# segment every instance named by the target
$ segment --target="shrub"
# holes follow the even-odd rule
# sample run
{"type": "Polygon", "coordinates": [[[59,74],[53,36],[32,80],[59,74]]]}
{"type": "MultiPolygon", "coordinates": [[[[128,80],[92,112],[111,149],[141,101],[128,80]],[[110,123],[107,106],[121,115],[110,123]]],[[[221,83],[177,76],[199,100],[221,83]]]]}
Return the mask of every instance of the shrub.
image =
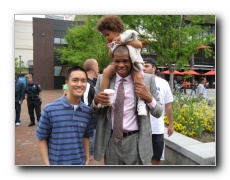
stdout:
{"type": "MultiPolygon", "coordinates": [[[[177,95],[175,100],[172,104],[173,111],[174,125],[174,130],[183,134],[189,137],[201,136],[202,132],[205,131],[211,133],[215,133],[215,99],[210,100],[206,99],[197,98],[189,97],[185,97],[178,95],[177,95]]],[[[165,124],[168,126],[169,122],[166,115],[164,119],[165,124]]]]}

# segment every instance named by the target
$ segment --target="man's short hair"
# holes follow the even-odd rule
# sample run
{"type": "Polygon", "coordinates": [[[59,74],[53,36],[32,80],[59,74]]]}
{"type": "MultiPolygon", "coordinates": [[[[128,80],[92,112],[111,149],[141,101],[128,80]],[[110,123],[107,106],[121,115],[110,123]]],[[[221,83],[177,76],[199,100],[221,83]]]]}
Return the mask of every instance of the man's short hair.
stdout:
{"type": "Polygon", "coordinates": [[[160,70],[156,70],[155,73],[157,76],[162,77],[162,74],[160,70]]]}
{"type": "Polygon", "coordinates": [[[157,66],[155,60],[151,58],[145,58],[144,61],[145,64],[151,64],[153,66],[151,67],[156,67],[157,70],[157,66]]]}
{"type": "Polygon", "coordinates": [[[78,66],[72,66],[74,67],[70,67],[67,71],[65,76],[66,80],[69,80],[70,74],[74,71],[81,71],[85,73],[87,79],[88,77],[86,72],[82,67],[78,66]]]}
{"type": "Polygon", "coordinates": [[[94,59],[87,59],[84,61],[83,68],[86,72],[91,70],[96,64],[96,61],[98,60],[94,59]]]}
{"type": "Polygon", "coordinates": [[[126,50],[129,54],[129,50],[127,46],[125,45],[120,45],[116,46],[116,47],[113,51],[112,56],[114,57],[115,52],[117,51],[122,52],[126,52],[126,50]]]}
{"type": "Polygon", "coordinates": [[[201,77],[200,80],[200,82],[204,80],[205,78],[206,77],[201,77]]]}

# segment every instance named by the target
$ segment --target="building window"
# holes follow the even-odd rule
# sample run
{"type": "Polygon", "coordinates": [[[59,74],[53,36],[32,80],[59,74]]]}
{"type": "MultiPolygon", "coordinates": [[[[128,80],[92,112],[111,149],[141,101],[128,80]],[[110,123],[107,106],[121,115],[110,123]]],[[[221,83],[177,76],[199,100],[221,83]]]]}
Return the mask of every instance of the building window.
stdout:
{"type": "Polygon", "coordinates": [[[33,68],[28,68],[29,72],[29,74],[33,74],[33,68]]]}
{"type": "Polygon", "coordinates": [[[60,76],[61,70],[62,70],[62,66],[55,66],[54,69],[54,76],[60,76]]]}
{"type": "Polygon", "coordinates": [[[67,43],[66,39],[62,38],[61,39],[61,44],[67,44],[67,43]]]}
{"type": "Polygon", "coordinates": [[[63,38],[54,38],[54,44],[67,44],[67,41],[63,38]]]}
{"type": "Polygon", "coordinates": [[[54,38],[54,44],[60,44],[61,42],[61,38],[54,38]]]}

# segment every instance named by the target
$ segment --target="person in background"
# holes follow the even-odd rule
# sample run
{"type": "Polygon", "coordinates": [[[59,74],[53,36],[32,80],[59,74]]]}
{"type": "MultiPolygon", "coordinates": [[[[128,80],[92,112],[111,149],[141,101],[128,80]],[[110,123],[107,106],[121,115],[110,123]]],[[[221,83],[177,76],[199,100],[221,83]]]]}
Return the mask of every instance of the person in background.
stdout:
{"type": "Polygon", "coordinates": [[[198,86],[197,85],[197,90],[196,95],[199,99],[200,98],[206,99],[207,97],[207,91],[205,86],[206,80],[206,78],[202,77],[200,78],[200,82],[198,86]]]}
{"type": "Polygon", "coordinates": [[[164,139],[164,114],[166,113],[169,123],[167,134],[170,136],[172,135],[174,131],[173,120],[173,112],[172,108],[173,96],[169,85],[167,81],[163,79],[156,74],[157,65],[153,59],[148,59],[145,61],[144,68],[144,72],[146,73],[153,74],[155,77],[156,86],[159,93],[161,102],[163,106],[163,112],[161,117],[160,118],[156,118],[150,114],[151,125],[152,129],[152,139],[153,153],[152,162],[151,160],[152,165],[159,165],[161,164],[161,160],[164,160],[164,154],[163,154],[165,146],[164,139]]]}
{"type": "Polygon", "coordinates": [[[129,49],[124,45],[120,45],[113,51],[113,64],[117,73],[111,77],[109,89],[115,89],[115,95],[114,97],[115,101],[112,106],[107,106],[103,108],[98,108],[98,104],[104,105],[109,104],[109,94],[101,91],[102,75],[99,75],[96,86],[96,94],[92,106],[94,110],[98,115],[96,130],[96,136],[94,150],[94,159],[98,161],[102,160],[104,158],[105,165],[149,165],[152,157],[152,146],[151,127],[149,115],[149,112],[156,117],[161,117],[163,108],[159,98],[159,95],[156,89],[155,80],[153,76],[145,73],[145,83],[135,82],[135,86],[131,74],[132,64],[129,49]],[[140,116],[137,112],[137,100],[136,95],[145,100],[148,113],[147,116],[140,116]],[[122,96],[117,95],[117,93],[125,97],[119,98],[122,96]]]}
{"type": "Polygon", "coordinates": [[[186,90],[188,87],[188,83],[186,79],[184,79],[182,86],[184,90],[184,92],[185,96],[187,93],[186,94],[186,90]]]}
{"type": "Polygon", "coordinates": [[[210,88],[209,87],[209,82],[206,82],[205,85],[206,89],[210,88]]]}
{"type": "Polygon", "coordinates": [[[67,84],[64,84],[63,87],[63,94],[66,95],[68,91],[68,87],[67,84]]]}
{"type": "Polygon", "coordinates": [[[33,82],[33,78],[31,74],[28,74],[24,77],[26,77],[28,84],[25,90],[26,97],[28,109],[28,111],[30,118],[31,123],[27,126],[30,127],[35,125],[35,118],[34,111],[35,109],[37,121],[38,123],[41,115],[41,102],[42,104],[41,94],[42,90],[40,86],[37,82],[33,82]]]}
{"type": "Polygon", "coordinates": [[[16,72],[15,75],[15,124],[16,126],[20,126],[20,122],[21,106],[22,105],[24,98],[25,100],[25,88],[23,82],[21,82],[18,78],[18,76],[16,72]]]}
{"type": "Polygon", "coordinates": [[[216,89],[215,88],[215,80],[212,85],[212,88],[216,89]]]}
{"type": "MultiPolygon", "coordinates": [[[[84,62],[83,67],[86,72],[88,77],[87,82],[87,87],[83,97],[83,102],[87,102],[85,103],[90,107],[95,95],[95,87],[99,73],[99,68],[98,63],[96,59],[86,59],[84,62]]],[[[90,151],[91,159],[93,158],[93,154],[95,141],[96,128],[96,124],[97,118],[95,114],[93,113],[94,131],[94,133],[93,137],[90,137],[90,151]]]]}
{"type": "Polygon", "coordinates": [[[196,96],[196,89],[197,85],[195,80],[193,80],[193,82],[191,84],[191,89],[190,96],[192,96],[193,90],[196,96]]]}
{"type": "Polygon", "coordinates": [[[88,83],[89,83],[94,87],[96,86],[97,78],[99,75],[99,68],[98,63],[96,59],[88,59],[84,61],[83,67],[85,71],[86,71],[88,76],[88,81],[87,79],[88,83]]]}
{"type": "Polygon", "coordinates": [[[156,69],[158,70],[155,70],[155,75],[158,77],[162,78],[162,72],[161,74],[160,70],[156,69]]]}
{"type": "Polygon", "coordinates": [[[36,132],[36,137],[38,140],[38,145],[39,149],[44,165],[88,165],[90,161],[90,142],[89,137],[93,136],[93,131],[92,112],[91,108],[82,102],[81,99],[85,91],[87,83],[87,75],[83,68],[76,66],[69,69],[66,74],[66,83],[68,87],[67,95],[64,95],[58,99],[46,105],[43,112],[38,126],[36,132]]]}

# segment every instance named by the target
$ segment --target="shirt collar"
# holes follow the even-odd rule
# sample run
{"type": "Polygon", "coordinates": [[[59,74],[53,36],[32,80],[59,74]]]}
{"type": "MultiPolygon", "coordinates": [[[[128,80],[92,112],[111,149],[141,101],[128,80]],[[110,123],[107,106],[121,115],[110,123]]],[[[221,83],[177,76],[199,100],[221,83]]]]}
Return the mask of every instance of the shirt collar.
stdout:
{"type": "MultiPolygon", "coordinates": [[[[127,82],[132,82],[132,78],[131,74],[127,76],[124,78],[127,82]]],[[[122,78],[121,76],[116,73],[116,83],[120,81],[122,78]]]]}
{"type": "MultiPolygon", "coordinates": [[[[61,98],[61,100],[64,106],[67,107],[72,107],[72,106],[69,102],[66,97],[66,95],[63,95],[61,98]]],[[[80,100],[80,104],[79,102],[77,110],[79,108],[83,109],[83,107],[84,103],[80,100]]]]}

